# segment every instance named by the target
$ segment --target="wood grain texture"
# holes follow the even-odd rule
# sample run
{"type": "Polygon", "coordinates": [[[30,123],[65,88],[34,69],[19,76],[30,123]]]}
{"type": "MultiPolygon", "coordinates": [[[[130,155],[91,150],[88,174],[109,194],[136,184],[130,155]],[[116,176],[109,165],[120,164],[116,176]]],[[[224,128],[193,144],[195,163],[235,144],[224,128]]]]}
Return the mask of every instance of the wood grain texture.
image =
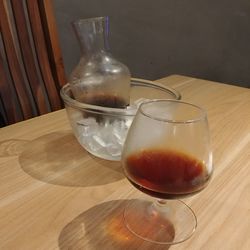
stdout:
{"type": "Polygon", "coordinates": [[[53,15],[53,7],[51,1],[43,0],[0,0],[0,54],[1,60],[0,69],[1,73],[0,82],[1,106],[4,113],[5,123],[10,124],[52,111],[63,108],[63,104],[59,95],[59,90],[66,82],[65,74],[63,64],[56,28],[55,19],[53,15]]]}
{"type": "Polygon", "coordinates": [[[41,87],[43,84],[41,79],[40,79],[35,60],[36,56],[35,57],[32,50],[32,46],[30,38],[29,29],[28,30],[29,21],[28,24],[26,20],[24,2],[19,0],[12,0],[12,7],[14,15],[17,32],[20,44],[20,49],[22,53],[22,57],[29,84],[31,88],[33,97],[36,101],[35,102],[39,111],[39,114],[44,114],[49,112],[48,106],[46,102],[45,96],[41,87]]]}
{"type": "Polygon", "coordinates": [[[18,117],[18,115],[17,111],[15,107],[16,104],[13,98],[10,98],[11,94],[12,94],[11,85],[5,83],[9,83],[8,80],[8,78],[4,69],[4,59],[3,61],[2,56],[0,53],[0,96],[1,102],[6,104],[7,105],[3,105],[5,109],[5,111],[7,118],[10,123],[14,123],[17,121],[21,121],[22,119],[18,117]]]}
{"type": "Polygon", "coordinates": [[[30,23],[32,31],[37,55],[39,63],[40,68],[49,99],[51,107],[53,111],[60,109],[62,108],[61,101],[59,95],[59,93],[53,78],[49,61],[48,51],[46,46],[45,35],[43,31],[43,28],[41,16],[39,8],[39,4],[38,1],[31,0],[27,0],[27,7],[29,15],[31,21],[30,23]]]}
{"type": "MultiPolygon", "coordinates": [[[[8,65],[11,70],[11,76],[15,90],[19,99],[20,105],[23,112],[24,119],[28,119],[32,117],[32,112],[31,103],[29,100],[29,95],[27,89],[25,85],[25,80],[22,73],[21,66],[20,66],[16,49],[15,42],[13,35],[13,32],[11,26],[11,22],[9,18],[8,9],[8,1],[4,0],[0,0],[0,25],[1,29],[0,29],[3,40],[6,53],[6,56],[8,60],[8,65]]],[[[4,89],[1,89],[2,95],[8,95],[8,93],[3,93],[4,89]]],[[[10,84],[9,82],[4,84],[10,84]]]]}
{"type": "Polygon", "coordinates": [[[58,84],[58,89],[60,86],[60,88],[64,86],[65,85],[67,81],[65,73],[64,64],[60,47],[56,22],[54,14],[53,5],[51,0],[40,0],[39,3],[40,9],[40,13],[43,24],[46,28],[44,29],[47,43],[49,52],[48,55],[49,55],[49,59],[51,62],[51,68],[53,72],[53,76],[56,77],[58,84]]]}
{"type": "MultiPolygon", "coordinates": [[[[123,209],[128,200],[140,197],[140,193],[132,187],[124,177],[119,163],[102,160],[95,157],[86,152],[77,142],[72,133],[67,119],[65,110],[61,110],[0,129],[0,249],[168,249],[166,246],[156,245],[144,242],[140,240],[127,231],[123,224],[122,215],[123,209]]],[[[214,155],[214,165],[215,169],[212,181],[206,189],[199,194],[185,200],[194,210],[198,219],[198,227],[194,235],[186,242],[170,247],[169,249],[204,250],[233,250],[237,249],[246,250],[250,249],[250,216],[249,212],[250,198],[250,90],[242,88],[177,75],[158,80],[162,83],[177,89],[181,92],[183,100],[203,106],[207,111],[211,132],[214,155]]]]}

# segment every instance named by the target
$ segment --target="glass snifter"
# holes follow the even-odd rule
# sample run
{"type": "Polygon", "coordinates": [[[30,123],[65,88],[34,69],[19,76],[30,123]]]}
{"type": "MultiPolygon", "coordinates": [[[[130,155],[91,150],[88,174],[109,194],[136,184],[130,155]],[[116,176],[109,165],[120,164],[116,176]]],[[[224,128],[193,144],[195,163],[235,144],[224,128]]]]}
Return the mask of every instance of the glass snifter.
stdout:
{"type": "Polygon", "coordinates": [[[196,194],[206,187],[212,174],[213,169],[209,130],[206,112],[201,108],[195,105],[176,100],[154,100],[142,103],[138,110],[130,128],[124,146],[122,156],[122,165],[127,179],[140,191],[158,199],[154,202],[137,199],[131,201],[125,209],[124,214],[125,223],[129,230],[138,236],[148,241],[163,244],[174,244],[179,243],[189,238],[193,233],[196,227],[197,223],[196,217],[190,207],[178,199],[196,194]]]}

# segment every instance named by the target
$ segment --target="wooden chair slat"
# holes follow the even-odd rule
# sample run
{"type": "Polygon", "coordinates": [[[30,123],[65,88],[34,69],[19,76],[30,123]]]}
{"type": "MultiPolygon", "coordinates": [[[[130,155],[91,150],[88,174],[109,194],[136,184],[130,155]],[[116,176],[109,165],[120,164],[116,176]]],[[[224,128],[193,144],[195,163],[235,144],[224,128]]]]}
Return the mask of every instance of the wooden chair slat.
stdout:
{"type": "Polygon", "coordinates": [[[49,61],[45,39],[43,35],[43,32],[41,19],[39,11],[38,2],[33,0],[27,0],[27,5],[30,18],[32,20],[31,25],[35,46],[40,68],[42,73],[43,78],[47,91],[47,92],[52,110],[57,110],[61,108],[62,106],[61,102],[52,74],[49,61]]]}
{"type": "Polygon", "coordinates": [[[10,72],[12,77],[17,94],[18,95],[24,118],[24,119],[28,119],[32,117],[33,115],[31,106],[31,102],[29,100],[29,95],[27,90],[25,86],[25,82],[22,73],[19,63],[16,51],[10,26],[10,23],[6,9],[7,4],[4,0],[0,0],[0,21],[1,31],[5,48],[6,54],[6,56],[8,60],[9,67],[11,68],[10,72]]]}
{"type": "Polygon", "coordinates": [[[67,80],[65,75],[65,71],[64,66],[62,55],[60,48],[58,36],[58,30],[57,32],[56,22],[53,10],[52,1],[50,0],[40,0],[39,3],[40,9],[41,19],[46,26],[45,32],[46,40],[49,41],[48,47],[50,54],[49,52],[50,57],[49,58],[51,62],[52,68],[53,72],[54,70],[54,75],[57,79],[58,85],[59,83],[59,88],[66,84],[67,80]]]}
{"type": "Polygon", "coordinates": [[[18,36],[20,44],[20,48],[22,53],[24,65],[34,99],[38,109],[38,114],[44,114],[49,112],[49,110],[45,97],[43,90],[41,87],[43,83],[42,84],[42,79],[39,78],[38,71],[36,67],[34,55],[33,54],[29,31],[28,32],[27,21],[25,15],[24,2],[19,0],[11,0],[17,31],[18,36]]]}
{"type": "Polygon", "coordinates": [[[9,124],[22,120],[63,108],[63,104],[60,97],[59,92],[60,88],[66,83],[65,73],[59,43],[55,19],[53,13],[53,8],[51,0],[0,0],[0,75],[0,112],[4,111],[4,115],[0,116],[5,118],[9,124]]]}
{"type": "Polygon", "coordinates": [[[14,98],[11,98],[12,94],[9,81],[5,71],[3,61],[1,54],[0,55],[0,94],[1,102],[4,103],[5,103],[4,108],[5,114],[4,114],[7,118],[9,122],[11,124],[21,120],[21,119],[18,115],[17,110],[15,106],[14,98]]]}

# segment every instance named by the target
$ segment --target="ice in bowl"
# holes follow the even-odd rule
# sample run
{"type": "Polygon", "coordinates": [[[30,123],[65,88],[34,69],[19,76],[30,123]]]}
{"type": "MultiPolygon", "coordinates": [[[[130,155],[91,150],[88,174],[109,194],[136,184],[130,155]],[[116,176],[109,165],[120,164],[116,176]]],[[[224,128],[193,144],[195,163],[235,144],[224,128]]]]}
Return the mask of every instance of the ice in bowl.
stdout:
{"type": "Polygon", "coordinates": [[[71,91],[69,84],[66,84],[61,90],[61,96],[64,102],[67,113],[74,135],[82,147],[90,153],[98,157],[108,160],[120,161],[121,156],[121,152],[127,133],[139,106],[143,102],[147,100],[158,99],[180,99],[181,97],[179,93],[175,90],[154,82],[146,80],[131,78],[130,105],[124,109],[104,107],[100,106],[87,104],[74,100],[71,91]]]}

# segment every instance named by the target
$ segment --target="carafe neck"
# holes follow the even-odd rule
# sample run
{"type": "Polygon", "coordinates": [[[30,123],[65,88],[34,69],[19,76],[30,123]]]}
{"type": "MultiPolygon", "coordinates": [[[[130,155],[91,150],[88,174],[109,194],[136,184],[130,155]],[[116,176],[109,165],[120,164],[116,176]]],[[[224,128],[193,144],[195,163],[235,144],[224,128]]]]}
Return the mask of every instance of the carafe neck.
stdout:
{"type": "Polygon", "coordinates": [[[73,26],[81,47],[82,53],[85,57],[89,58],[89,57],[97,55],[102,52],[108,50],[108,37],[109,25],[109,21],[108,17],[96,17],[98,18],[83,19],[73,22],[73,26]]]}

